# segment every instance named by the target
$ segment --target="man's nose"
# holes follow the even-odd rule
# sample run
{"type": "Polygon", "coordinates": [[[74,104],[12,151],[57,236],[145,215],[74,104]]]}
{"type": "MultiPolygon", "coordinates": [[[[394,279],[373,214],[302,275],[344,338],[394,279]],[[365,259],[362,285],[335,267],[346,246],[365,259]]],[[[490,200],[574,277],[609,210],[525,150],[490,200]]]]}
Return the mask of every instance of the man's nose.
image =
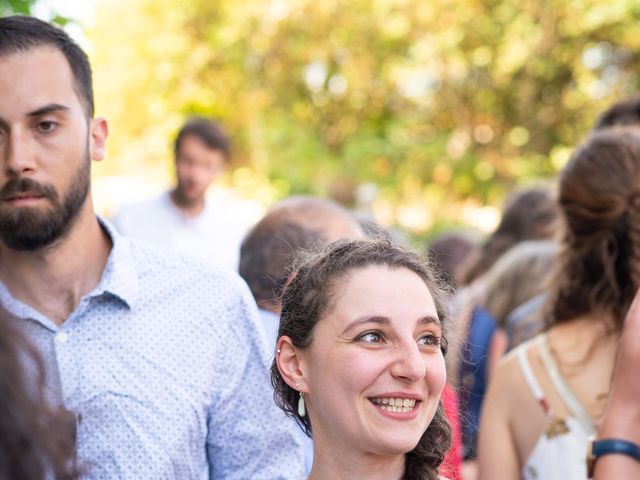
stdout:
{"type": "Polygon", "coordinates": [[[18,130],[12,132],[7,136],[3,154],[4,160],[3,170],[10,175],[27,175],[35,171],[35,158],[32,144],[25,132],[18,130]]]}

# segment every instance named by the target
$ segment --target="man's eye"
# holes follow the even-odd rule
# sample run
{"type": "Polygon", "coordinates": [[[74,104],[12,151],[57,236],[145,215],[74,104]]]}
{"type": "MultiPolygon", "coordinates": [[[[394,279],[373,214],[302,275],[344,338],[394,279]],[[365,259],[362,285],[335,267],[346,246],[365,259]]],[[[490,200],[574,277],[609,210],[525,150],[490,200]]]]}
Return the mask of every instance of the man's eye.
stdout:
{"type": "Polygon", "coordinates": [[[366,332],[362,334],[357,338],[362,341],[368,343],[382,343],[384,339],[383,335],[381,333],[377,332],[373,331],[375,332],[366,332]]]}
{"type": "Polygon", "coordinates": [[[57,126],[57,123],[50,121],[42,121],[37,124],[37,129],[41,132],[45,133],[53,131],[57,126]]]}

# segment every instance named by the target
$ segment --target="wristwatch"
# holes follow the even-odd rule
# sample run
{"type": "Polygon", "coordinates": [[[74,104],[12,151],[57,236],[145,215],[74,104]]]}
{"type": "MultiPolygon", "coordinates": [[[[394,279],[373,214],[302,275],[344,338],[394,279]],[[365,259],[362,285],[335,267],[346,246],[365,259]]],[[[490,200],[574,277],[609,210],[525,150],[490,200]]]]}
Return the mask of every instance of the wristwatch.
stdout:
{"type": "Polygon", "coordinates": [[[600,439],[596,440],[594,436],[589,438],[587,453],[587,469],[588,479],[592,478],[595,462],[600,456],[611,454],[621,454],[629,456],[640,462],[640,446],[634,443],[622,439],[612,438],[600,439]]]}

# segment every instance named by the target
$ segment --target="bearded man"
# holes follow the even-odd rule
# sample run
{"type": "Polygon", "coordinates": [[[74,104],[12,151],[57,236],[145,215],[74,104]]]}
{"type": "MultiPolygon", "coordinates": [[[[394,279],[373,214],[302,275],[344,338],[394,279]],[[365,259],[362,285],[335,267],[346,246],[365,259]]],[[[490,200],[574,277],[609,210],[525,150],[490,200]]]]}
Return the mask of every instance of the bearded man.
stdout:
{"type": "Polygon", "coordinates": [[[96,216],[91,199],[90,163],[103,160],[108,129],[106,119],[94,116],[90,65],[85,54],[62,30],[34,18],[15,16],[0,19],[0,308],[30,338],[46,365],[46,391],[51,403],[61,405],[76,416],[77,457],[86,479],[250,479],[300,478],[303,474],[302,449],[292,424],[275,411],[263,356],[267,345],[255,333],[257,310],[247,286],[238,276],[191,259],[119,236],[108,222],[96,216]]]}

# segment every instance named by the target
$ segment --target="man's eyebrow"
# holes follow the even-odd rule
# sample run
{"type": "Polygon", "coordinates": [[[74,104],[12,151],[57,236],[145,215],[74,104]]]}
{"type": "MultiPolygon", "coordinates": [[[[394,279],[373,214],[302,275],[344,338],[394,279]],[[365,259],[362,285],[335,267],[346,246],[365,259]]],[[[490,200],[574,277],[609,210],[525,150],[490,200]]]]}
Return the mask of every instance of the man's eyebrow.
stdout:
{"type": "Polygon", "coordinates": [[[57,111],[69,111],[70,109],[69,107],[59,104],[49,104],[45,106],[28,113],[27,115],[31,117],[35,117],[43,115],[49,113],[57,111]]]}

